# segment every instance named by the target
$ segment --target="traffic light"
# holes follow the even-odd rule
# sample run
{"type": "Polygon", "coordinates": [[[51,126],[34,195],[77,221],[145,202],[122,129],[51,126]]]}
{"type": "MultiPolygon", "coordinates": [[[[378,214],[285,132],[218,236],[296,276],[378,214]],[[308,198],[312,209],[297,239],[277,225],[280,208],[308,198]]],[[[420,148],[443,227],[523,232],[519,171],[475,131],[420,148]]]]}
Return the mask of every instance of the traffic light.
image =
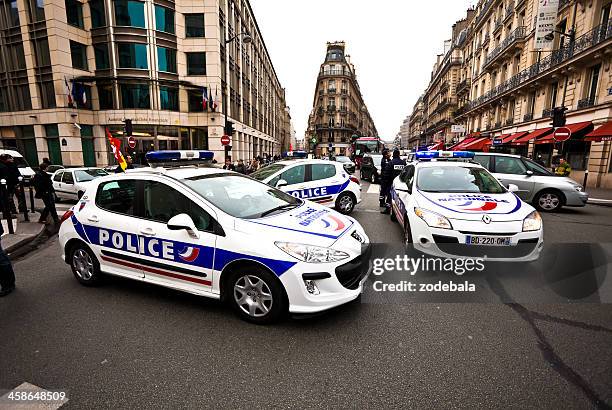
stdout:
{"type": "Polygon", "coordinates": [[[235,132],[234,125],[232,122],[226,120],[224,130],[224,135],[232,136],[235,132]]]}
{"type": "Polygon", "coordinates": [[[566,118],[565,111],[567,111],[567,107],[555,107],[552,114],[553,120],[552,126],[555,127],[561,127],[565,126],[566,122],[566,118]]]}
{"type": "Polygon", "coordinates": [[[132,120],[130,119],[126,119],[124,120],[125,126],[125,135],[128,137],[132,136],[133,130],[132,124],[132,120]]]}

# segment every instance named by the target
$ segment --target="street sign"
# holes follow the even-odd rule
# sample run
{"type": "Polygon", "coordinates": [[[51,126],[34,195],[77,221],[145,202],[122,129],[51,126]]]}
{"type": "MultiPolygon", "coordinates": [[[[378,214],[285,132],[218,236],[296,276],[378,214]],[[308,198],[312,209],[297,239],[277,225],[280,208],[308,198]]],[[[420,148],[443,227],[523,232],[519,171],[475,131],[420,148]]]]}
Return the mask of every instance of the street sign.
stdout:
{"type": "Polygon", "coordinates": [[[562,142],[568,140],[571,136],[571,131],[569,128],[565,127],[559,127],[561,128],[557,128],[554,132],[553,137],[555,141],[562,142]]]}
{"type": "Polygon", "coordinates": [[[221,137],[221,141],[222,145],[226,146],[230,144],[231,141],[229,136],[228,135],[224,135],[221,137]]]}
{"type": "Polygon", "coordinates": [[[128,146],[132,149],[134,149],[136,146],[136,139],[132,136],[131,135],[128,139],[128,146]]]}
{"type": "Polygon", "coordinates": [[[494,146],[495,145],[499,145],[502,144],[503,140],[502,138],[497,137],[495,138],[494,138],[492,142],[494,146]]]}
{"type": "Polygon", "coordinates": [[[451,125],[451,132],[454,133],[464,133],[466,130],[464,125],[460,125],[454,124],[456,125],[451,125]]]}

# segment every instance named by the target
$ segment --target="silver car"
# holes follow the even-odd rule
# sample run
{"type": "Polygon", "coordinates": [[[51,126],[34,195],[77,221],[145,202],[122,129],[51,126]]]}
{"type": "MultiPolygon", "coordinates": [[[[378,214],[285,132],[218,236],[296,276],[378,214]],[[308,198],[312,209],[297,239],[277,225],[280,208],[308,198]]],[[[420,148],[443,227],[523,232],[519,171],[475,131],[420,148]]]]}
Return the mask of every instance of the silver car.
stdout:
{"type": "Polygon", "coordinates": [[[476,153],[474,160],[486,168],[505,186],[512,184],[518,186],[519,190],[516,194],[523,200],[531,203],[539,210],[549,212],[559,210],[562,206],[581,207],[586,205],[589,195],[584,191],[584,187],[575,181],[567,177],[556,176],[543,166],[531,160],[519,155],[496,153],[476,153]]]}

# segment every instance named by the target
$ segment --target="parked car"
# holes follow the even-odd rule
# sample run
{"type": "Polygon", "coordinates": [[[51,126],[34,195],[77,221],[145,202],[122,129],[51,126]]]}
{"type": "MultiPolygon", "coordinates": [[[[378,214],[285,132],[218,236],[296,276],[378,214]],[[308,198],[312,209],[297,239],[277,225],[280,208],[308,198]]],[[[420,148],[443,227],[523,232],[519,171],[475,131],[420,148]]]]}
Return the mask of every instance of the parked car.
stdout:
{"type": "Polygon", "coordinates": [[[583,186],[570,178],[557,176],[541,165],[527,158],[517,155],[497,153],[476,153],[474,160],[490,171],[504,186],[511,184],[518,186],[519,190],[516,194],[523,200],[531,203],[539,210],[548,212],[557,211],[563,206],[576,207],[581,207],[586,205],[588,198],[583,186]]]}
{"type": "Polygon", "coordinates": [[[354,162],[347,156],[337,156],[334,160],[343,164],[344,168],[348,173],[352,174],[355,172],[356,166],[354,162]]]}
{"type": "Polygon", "coordinates": [[[64,169],[65,167],[61,165],[49,165],[46,172],[51,176],[57,171],[61,169],[64,169]]]}
{"type": "Polygon", "coordinates": [[[363,156],[361,164],[360,177],[363,180],[368,180],[374,183],[378,183],[380,178],[382,158],[383,158],[382,154],[367,154],[363,156]]]}
{"type": "Polygon", "coordinates": [[[0,149],[0,155],[5,154],[11,155],[14,159],[14,161],[18,168],[20,173],[23,178],[24,185],[29,185],[35,173],[23,156],[17,151],[4,149],[0,149]]]}
{"type": "Polygon", "coordinates": [[[92,181],[97,178],[108,175],[106,171],[101,168],[72,168],[68,169],[60,169],[53,174],[52,179],[56,197],[59,200],[76,200],[80,199],[91,182],[92,181]]]}

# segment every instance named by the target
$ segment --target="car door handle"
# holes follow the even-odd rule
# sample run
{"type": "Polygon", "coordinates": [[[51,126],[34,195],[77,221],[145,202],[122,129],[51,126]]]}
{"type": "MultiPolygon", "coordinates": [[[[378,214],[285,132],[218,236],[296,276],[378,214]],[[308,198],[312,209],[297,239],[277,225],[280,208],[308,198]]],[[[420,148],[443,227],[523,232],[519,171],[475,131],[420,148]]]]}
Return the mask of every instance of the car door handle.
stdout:
{"type": "Polygon", "coordinates": [[[93,216],[91,216],[87,218],[89,222],[95,223],[99,222],[99,220],[97,216],[91,215],[93,216]]]}
{"type": "Polygon", "coordinates": [[[140,233],[145,236],[149,236],[152,237],[156,235],[157,234],[153,231],[154,230],[150,228],[140,229],[140,233]]]}

